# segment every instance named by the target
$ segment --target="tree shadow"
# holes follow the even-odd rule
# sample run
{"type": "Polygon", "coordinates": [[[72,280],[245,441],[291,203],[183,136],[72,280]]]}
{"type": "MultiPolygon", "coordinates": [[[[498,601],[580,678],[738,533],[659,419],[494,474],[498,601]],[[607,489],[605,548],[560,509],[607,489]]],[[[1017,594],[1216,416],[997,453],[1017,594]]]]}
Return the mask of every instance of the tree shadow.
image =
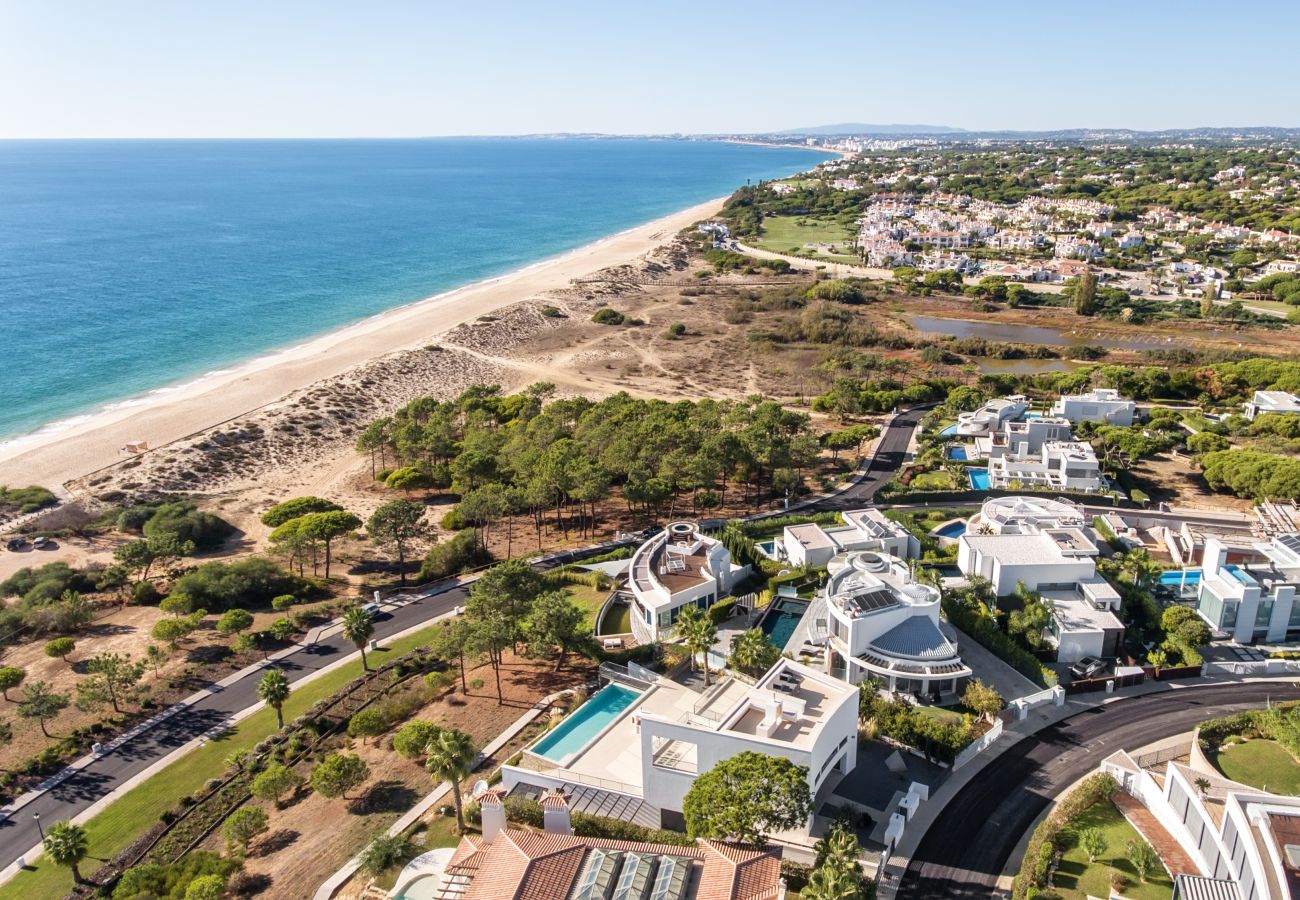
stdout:
{"type": "Polygon", "coordinates": [[[405,812],[418,801],[420,795],[416,790],[401,782],[394,780],[384,780],[373,785],[366,794],[352,801],[349,805],[349,812],[356,814],[391,813],[405,812]]]}
{"type": "Polygon", "coordinates": [[[296,842],[301,835],[299,831],[291,829],[278,829],[261,837],[258,842],[256,856],[265,857],[281,851],[296,842]]]}

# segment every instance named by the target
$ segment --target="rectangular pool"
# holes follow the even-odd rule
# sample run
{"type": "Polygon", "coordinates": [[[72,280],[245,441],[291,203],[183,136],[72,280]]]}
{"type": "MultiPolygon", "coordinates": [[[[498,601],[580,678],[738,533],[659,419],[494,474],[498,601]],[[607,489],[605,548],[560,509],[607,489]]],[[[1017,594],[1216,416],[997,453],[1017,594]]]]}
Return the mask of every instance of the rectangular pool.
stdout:
{"type": "Polygon", "coordinates": [[[987,469],[978,469],[972,468],[967,470],[970,483],[973,489],[978,490],[990,490],[990,477],[987,469]]]}
{"type": "Polygon", "coordinates": [[[806,601],[787,598],[782,598],[774,601],[773,607],[764,617],[760,625],[762,632],[766,635],[769,642],[779,650],[784,650],[794,631],[810,604],[806,601]]]}
{"type": "Polygon", "coordinates": [[[1187,570],[1171,570],[1162,572],[1158,583],[1163,587],[1178,587],[1184,584],[1192,588],[1200,584],[1201,574],[1200,569],[1189,569],[1187,570]]]}
{"type": "Polygon", "coordinates": [[[954,446],[948,448],[947,457],[952,460],[963,461],[965,462],[968,458],[965,446],[954,446]]]}
{"type": "Polygon", "coordinates": [[[959,538],[964,535],[967,529],[967,523],[964,521],[956,521],[947,523],[935,530],[934,534],[938,536],[954,539],[959,538]]]}
{"type": "Polygon", "coordinates": [[[578,752],[609,724],[640,698],[642,693],[611,682],[600,690],[530,748],[530,752],[557,763],[578,752]]]}

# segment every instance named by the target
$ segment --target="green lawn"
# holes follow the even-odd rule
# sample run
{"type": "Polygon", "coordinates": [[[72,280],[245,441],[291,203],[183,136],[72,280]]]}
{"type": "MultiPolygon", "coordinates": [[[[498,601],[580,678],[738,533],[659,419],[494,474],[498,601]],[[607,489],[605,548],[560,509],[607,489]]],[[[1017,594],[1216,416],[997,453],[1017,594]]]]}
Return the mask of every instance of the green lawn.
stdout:
{"type": "Polygon", "coordinates": [[[803,248],[805,244],[840,244],[843,251],[844,261],[857,261],[857,257],[849,255],[849,245],[854,237],[850,230],[837,222],[813,219],[800,216],[772,216],[763,219],[763,234],[756,242],[757,247],[771,252],[788,253],[794,248],[803,248]]]}
{"type": "Polygon", "coordinates": [[[1282,745],[1270,739],[1257,738],[1248,741],[1236,743],[1211,754],[1212,761],[1225,776],[1240,783],[1281,794],[1300,795],[1300,764],[1282,745]]]}
{"type": "Polygon", "coordinates": [[[945,708],[933,706],[919,706],[915,709],[921,716],[935,719],[943,723],[958,725],[963,724],[964,718],[959,708],[945,708]]]}
{"type": "Polygon", "coordinates": [[[1118,870],[1129,882],[1120,893],[1130,900],[1168,900],[1172,894],[1173,882],[1163,867],[1150,875],[1147,882],[1140,882],[1126,856],[1127,843],[1141,839],[1112,803],[1104,800],[1087,810],[1069,824],[1061,833],[1062,859],[1055,877],[1055,891],[1065,900],[1084,900],[1086,896],[1107,897],[1111,895],[1111,873],[1118,870]],[[1107,850],[1093,863],[1089,863],[1087,854],[1077,846],[1077,833],[1088,827],[1100,828],[1107,839],[1107,850]]]}
{"type": "Polygon", "coordinates": [[[943,469],[937,469],[932,471],[921,473],[913,477],[909,485],[910,488],[920,490],[959,490],[965,486],[959,484],[952,473],[943,469]]]}
{"type": "Polygon", "coordinates": [[[596,617],[601,607],[610,594],[610,590],[599,590],[583,585],[565,585],[564,589],[574,604],[584,611],[584,625],[594,630],[596,617]]]}
{"type": "MultiPolygon", "coordinates": [[[[137,786],[85,824],[89,839],[89,858],[82,868],[86,874],[94,870],[98,861],[106,861],[124,848],[184,796],[197,792],[208,779],[219,776],[225,769],[225,759],[234,752],[248,749],[277,730],[274,710],[264,709],[243,720],[223,737],[205,744],[137,786]]],[[[59,897],[70,891],[73,885],[69,871],[43,860],[0,887],[0,900],[24,900],[35,897],[59,897]]],[[[299,716],[315,703],[329,696],[362,673],[360,661],[355,660],[292,692],[283,709],[286,721],[299,716]]],[[[415,648],[428,641],[437,624],[368,654],[375,666],[415,648]]]]}

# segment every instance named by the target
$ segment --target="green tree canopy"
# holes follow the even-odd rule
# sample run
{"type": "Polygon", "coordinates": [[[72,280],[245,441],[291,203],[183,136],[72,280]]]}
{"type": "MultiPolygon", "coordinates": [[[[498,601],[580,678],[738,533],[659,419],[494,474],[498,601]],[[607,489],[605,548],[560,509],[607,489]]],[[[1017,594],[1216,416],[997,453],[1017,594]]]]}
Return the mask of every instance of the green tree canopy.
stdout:
{"type": "Polygon", "coordinates": [[[709,838],[739,842],[753,846],[761,846],[767,841],[767,832],[801,826],[808,820],[812,807],[807,780],[808,769],[787,759],[749,751],[744,751],[716,764],[712,769],[696,778],[686,796],[683,807],[688,833],[692,838],[709,838]]]}

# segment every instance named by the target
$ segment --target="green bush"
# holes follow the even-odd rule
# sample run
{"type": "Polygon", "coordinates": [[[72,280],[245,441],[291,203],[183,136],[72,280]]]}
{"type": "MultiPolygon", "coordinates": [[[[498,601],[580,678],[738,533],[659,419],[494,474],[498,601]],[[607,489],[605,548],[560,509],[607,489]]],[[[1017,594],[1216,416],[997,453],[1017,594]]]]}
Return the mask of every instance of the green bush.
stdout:
{"type": "Polygon", "coordinates": [[[170,865],[146,864],[127,869],[112,892],[113,900],[153,900],[157,898],[171,898],[177,900],[183,898],[190,883],[200,877],[215,875],[225,880],[241,866],[240,861],[208,851],[196,851],[187,855],[179,861],[170,865]]]}
{"type": "Polygon", "coordinates": [[[184,594],[190,598],[191,608],[218,612],[233,608],[259,608],[268,606],[273,598],[302,590],[304,582],[271,561],[259,556],[232,562],[209,562],[182,576],[173,586],[172,593],[184,594]]]}
{"type": "Polygon", "coordinates": [[[1032,833],[1013,885],[1012,900],[1027,900],[1031,897],[1043,895],[1033,893],[1046,887],[1046,880],[1050,870],[1050,861],[1055,851],[1055,842],[1062,829],[1083,812],[1097,803],[1109,799],[1118,786],[1111,774],[1096,773],[1089,776],[1059,802],[1054,810],[1032,833]],[[1049,860],[1046,867],[1043,859],[1049,860]]]}
{"type": "Polygon", "coordinates": [[[619,325],[623,324],[625,320],[625,316],[621,313],[608,307],[604,307],[596,311],[593,315],[591,321],[597,324],[608,325],[619,325]]]}
{"type": "Polygon", "coordinates": [[[479,547],[473,529],[467,529],[456,533],[449,541],[436,544],[428,551],[419,571],[418,579],[423,582],[435,581],[485,564],[491,561],[491,557],[479,547]]]}
{"type": "Polygon", "coordinates": [[[0,484],[0,512],[5,513],[22,515],[38,511],[43,508],[57,504],[57,498],[53,493],[44,487],[34,486],[19,488],[11,488],[0,484]]]}
{"type": "Polygon", "coordinates": [[[945,596],[942,602],[943,612],[953,626],[964,632],[1035,683],[1044,687],[1053,687],[1059,680],[1055,673],[1044,665],[1031,653],[1020,645],[1008,634],[1000,630],[991,618],[980,614],[969,606],[945,596]]]}
{"type": "Polygon", "coordinates": [[[235,530],[230,524],[210,513],[199,511],[192,502],[176,502],[160,505],[143,527],[145,538],[152,538],[174,535],[181,544],[192,542],[197,550],[211,550],[221,545],[235,530]]]}

